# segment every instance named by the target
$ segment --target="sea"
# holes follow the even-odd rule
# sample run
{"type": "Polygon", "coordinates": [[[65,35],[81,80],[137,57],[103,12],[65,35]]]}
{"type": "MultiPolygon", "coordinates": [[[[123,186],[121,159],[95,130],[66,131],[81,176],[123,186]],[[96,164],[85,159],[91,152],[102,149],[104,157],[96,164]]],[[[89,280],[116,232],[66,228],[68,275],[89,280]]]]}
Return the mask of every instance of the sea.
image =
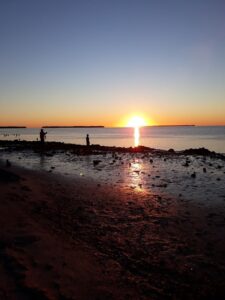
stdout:
{"type": "MultiPolygon", "coordinates": [[[[52,141],[76,144],[86,144],[86,135],[89,134],[91,144],[97,144],[107,146],[132,147],[140,145],[157,149],[162,149],[167,150],[172,148],[177,151],[192,148],[198,148],[203,147],[219,153],[225,153],[225,126],[153,126],[149,127],[144,127],[136,129],[132,128],[50,128],[46,129],[47,133],[46,137],[46,141],[52,141]]],[[[10,129],[6,128],[4,129],[0,129],[0,140],[18,140],[35,141],[39,139],[39,134],[40,128],[32,128],[10,129]]]]}

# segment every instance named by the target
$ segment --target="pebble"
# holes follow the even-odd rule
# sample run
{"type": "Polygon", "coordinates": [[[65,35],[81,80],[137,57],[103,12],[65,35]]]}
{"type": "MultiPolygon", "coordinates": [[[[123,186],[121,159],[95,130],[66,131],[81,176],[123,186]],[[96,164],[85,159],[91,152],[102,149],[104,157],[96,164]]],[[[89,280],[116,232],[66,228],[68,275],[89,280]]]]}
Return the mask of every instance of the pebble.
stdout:
{"type": "Polygon", "coordinates": [[[101,161],[102,160],[93,160],[93,164],[94,166],[98,165],[101,161]]]}
{"type": "Polygon", "coordinates": [[[195,172],[191,174],[192,179],[193,178],[196,178],[196,173],[195,172]]]}

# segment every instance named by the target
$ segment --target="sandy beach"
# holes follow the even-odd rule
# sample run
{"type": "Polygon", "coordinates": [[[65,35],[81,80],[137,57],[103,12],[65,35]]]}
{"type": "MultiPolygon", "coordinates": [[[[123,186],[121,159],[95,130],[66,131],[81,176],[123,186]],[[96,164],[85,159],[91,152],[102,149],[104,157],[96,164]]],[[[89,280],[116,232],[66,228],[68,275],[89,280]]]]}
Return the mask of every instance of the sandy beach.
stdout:
{"type": "MultiPolygon", "coordinates": [[[[187,198],[185,191],[178,197],[165,190],[165,186],[159,186],[157,192],[152,192],[139,188],[129,188],[125,185],[92,180],[86,176],[65,176],[52,170],[36,170],[17,166],[13,163],[6,167],[6,161],[2,160],[0,170],[1,203],[0,230],[0,250],[1,254],[0,281],[0,299],[223,299],[225,295],[225,245],[224,241],[225,229],[225,194],[215,202],[213,198],[206,203],[187,198]]],[[[224,166],[221,162],[220,179],[214,182],[224,184],[224,166]]],[[[183,156],[176,158],[176,164],[183,164],[183,156]]],[[[172,173],[166,173],[168,179],[172,173]]],[[[139,173],[133,169],[135,176],[139,173]]],[[[166,163],[165,156],[161,160],[166,163]]],[[[161,166],[156,164],[157,169],[161,166]]]]}

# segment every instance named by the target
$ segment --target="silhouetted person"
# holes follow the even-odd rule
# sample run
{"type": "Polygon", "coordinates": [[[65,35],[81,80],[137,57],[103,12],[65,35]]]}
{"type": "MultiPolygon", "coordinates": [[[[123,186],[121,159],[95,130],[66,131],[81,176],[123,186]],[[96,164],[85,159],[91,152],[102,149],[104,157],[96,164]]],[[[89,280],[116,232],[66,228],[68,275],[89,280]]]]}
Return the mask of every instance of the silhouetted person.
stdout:
{"type": "Polygon", "coordinates": [[[90,146],[90,143],[89,134],[87,134],[86,139],[86,145],[89,146],[90,146]]]}
{"type": "Polygon", "coordinates": [[[40,131],[40,140],[42,144],[44,144],[47,132],[43,132],[45,131],[42,129],[40,131]]]}
{"type": "Polygon", "coordinates": [[[11,167],[11,164],[9,160],[7,158],[6,163],[7,168],[8,167],[11,167]]]}

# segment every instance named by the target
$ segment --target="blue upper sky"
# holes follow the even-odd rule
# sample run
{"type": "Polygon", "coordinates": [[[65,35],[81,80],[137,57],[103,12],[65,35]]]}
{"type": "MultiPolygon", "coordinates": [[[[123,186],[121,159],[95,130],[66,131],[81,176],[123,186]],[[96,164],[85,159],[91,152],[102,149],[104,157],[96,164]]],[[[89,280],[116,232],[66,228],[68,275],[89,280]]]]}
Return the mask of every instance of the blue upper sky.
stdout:
{"type": "Polygon", "coordinates": [[[65,123],[64,119],[71,123],[96,123],[101,117],[104,125],[115,125],[127,114],[143,113],[148,118],[159,124],[174,123],[225,124],[225,0],[204,0],[186,1],[160,0],[156,1],[146,0],[79,0],[26,0],[0,0],[0,83],[1,123],[7,124],[16,123],[39,126],[44,123],[65,123]]]}

